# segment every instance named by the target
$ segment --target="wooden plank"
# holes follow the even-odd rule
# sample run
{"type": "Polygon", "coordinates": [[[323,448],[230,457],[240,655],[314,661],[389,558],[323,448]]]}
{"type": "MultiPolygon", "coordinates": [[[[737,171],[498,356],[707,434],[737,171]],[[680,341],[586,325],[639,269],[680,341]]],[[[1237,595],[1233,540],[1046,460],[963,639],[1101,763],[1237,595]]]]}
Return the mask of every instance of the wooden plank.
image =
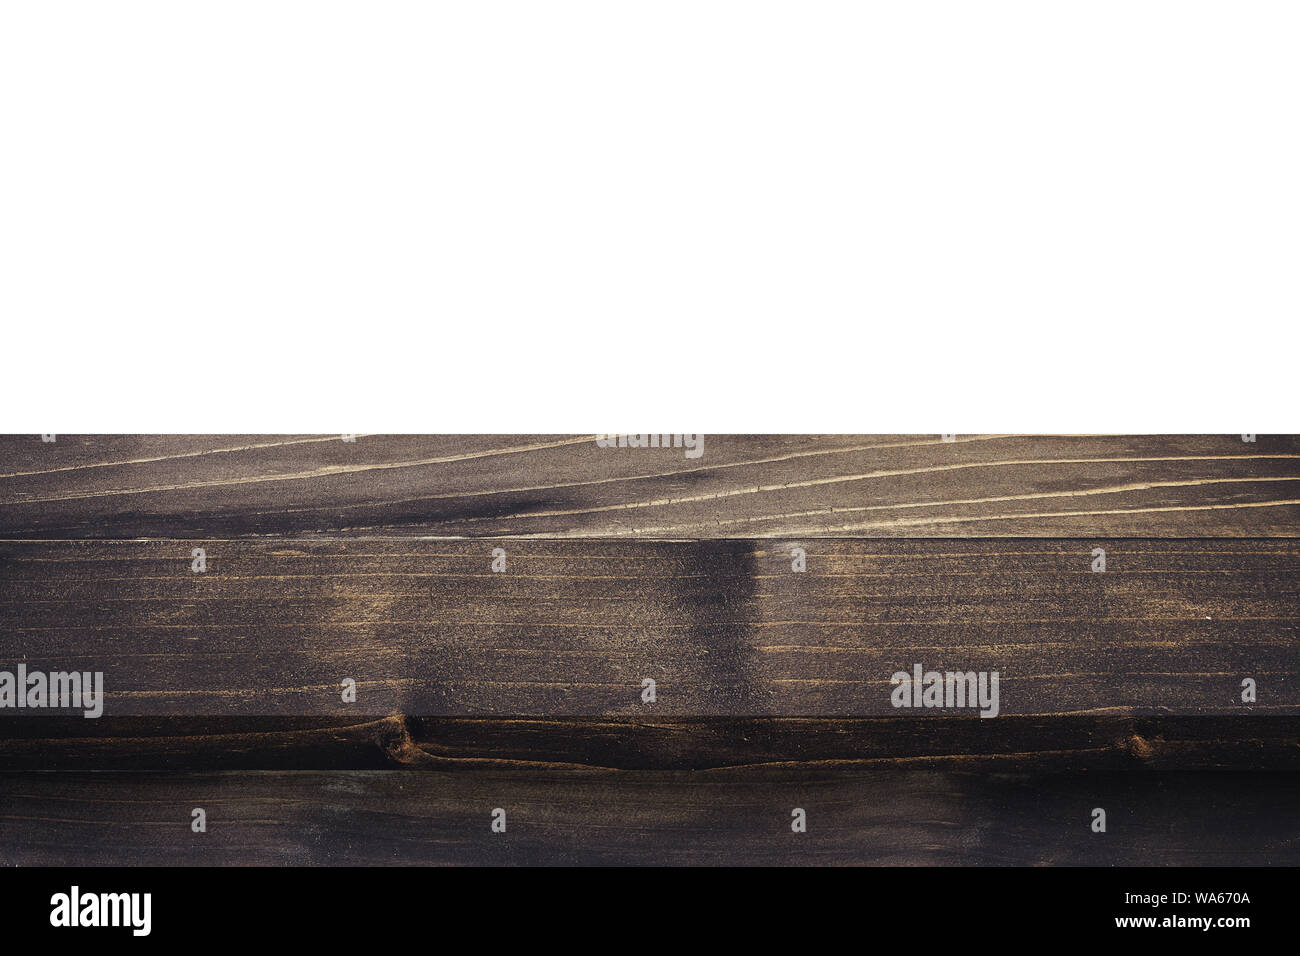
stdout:
{"type": "Polygon", "coordinates": [[[471,772],[249,772],[198,774],[0,774],[0,865],[577,864],[1173,865],[1300,865],[1300,817],[1296,812],[1297,775],[1284,773],[1163,773],[971,774],[889,770],[753,774],[478,770],[471,772]],[[1091,832],[1094,807],[1106,810],[1106,833],[1091,832]],[[193,808],[206,811],[207,832],[191,831],[193,808]],[[791,832],[792,810],[806,812],[807,832],[791,832]],[[506,832],[491,832],[491,813],[505,810],[506,832]]]}
{"type": "Polygon", "coordinates": [[[103,671],[108,716],[352,716],[359,713],[425,716],[925,716],[929,711],[893,707],[891,675],[913,670],[999,673],[999,712],[1004,715],[1300,714],[1300,552],[1291,540],[990,540],[970,541],[823,539],[700,542],[324,540],[7,542],[0,545],[0,669],[103,671]],[[207,548],[207,571],[191,571],[191,545],[207,548]],[[1240,690],[1245,677],[1258,682],[1258,701],[1244,705],[1240,690]],[[357,702],[343,703],[339,684],[347,677],[357,681],[357,702]],[[507,551],[506,572],[490,571],[495,546],[507,551]],[[791,551],[807,550],[807,571],[793,572],[791,551]],[[1096,546],[1108,553],[1105,572],[1090,571],[1096,546]],[[641,699],[646,678],[656,681],[656,703],[641,699]]]}
{"type": "Polygon", "coordinates": [[[34,435],[0,437],[0,538],[53,538],[276,535],[601,536],[648,538],[1092,536],[1111,537],[1263,537],[1300,535],[1300,438],[1293,436],[1114,436],[918,436],[704,436],[700,457],[687,457],[685,448],[599,448],[593,436],[360,436],[348,443],[339,436],[60,436],[48,443],[34,435]]]}
{"type": "Polygon", "coordinates": [[[1300,718],[1249,714],[1212,717],[1002,717],[994,721],[954,717],[910,718],[419,718],[395,716],[352,719],[267,717],[217,718],[108,717],[90,722],[78,717],[0,718],[0,766],[9,771],[147,770],[151,771],[392,769],[439,770],[514,769],[698,770],[783,768],[792,771],[860,770],[880,767],[999,772],[1189,770],[1300,770],[1300,718]]]}

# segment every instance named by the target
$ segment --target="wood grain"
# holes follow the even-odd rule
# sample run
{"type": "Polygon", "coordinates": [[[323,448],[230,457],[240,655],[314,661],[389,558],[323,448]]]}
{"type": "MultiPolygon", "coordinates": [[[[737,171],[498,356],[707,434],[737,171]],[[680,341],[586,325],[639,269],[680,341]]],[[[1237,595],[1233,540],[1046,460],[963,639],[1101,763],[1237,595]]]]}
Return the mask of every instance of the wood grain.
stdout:
{"type": "Polygon", "coordinates": [[[750,774],[635,773],[483,770],[469,773],[391,771],[173,774],[0,774],[0,865],[393,865],[504,864],[883,865],[1300,865],[1300,816],[1296,812],[1297,775],[1284,773],[1189,773],[973,774],[886,770],[750,774]],[[191,832],[191,810],[199,806],[207,814],[207,833],[191,832]],[[1092,809],[1100,807],[1107,813],[1107,832],[1091,832],[1092,809]],[[807,812],[807,833],[791,832],[792,808],[807,812]],[[493,808],[506,810],[506,833],[490,832],[493,808]]]}
{"type": "Polygon", "coordinates": [[[1251,715],[1210,717],[1158,716],[1131,718],[1100,716],[1001,717],[994,721],[955,717],[889,718],[416,718],[399,715],[351,719],[266,717],[212,718],[141,717],[0,719],[0,766],[9,771],[194,771],[232,769],[321,770],[395,769],[476,771],[483,769],[580,769],[633,771],[794,770],[868,769],[881,767],[971,771],[1300,770],[1300,717],[1251,715]]]}
{"type": "Polygon", "coordinates": [[[1003,715],[1300,714],[1300,551],[1288,540],[969,541],[822,539],[706,542],[319,540],[206,540],[208,571],[192,573],[189,541],[0,543],[0,669],[91,670],[105,673],[107,715],[187,716],[403,714],[417,716],[925,716],[891,706],[891,675],[920,663],[926,670],[998,671],[1003,715]],[[1248,676],[1259,684],[1258,702],[1241,703],[1241,681],[1248,676]],[[807,550],[807,572],[792,572],[790,553],[796,545],[807,550]],[[1107,549],[1107,571],[1091,572],[1091,550],[1107,549]],[[341,702],[342,679],[357,681],[357,703],[341,702]],[[496,546],[507,550],[507,572],[489,570],[496,546]],[[658,683],[653,706],[640,699],[645,677],[658,683]]]}
{"type": "Polygon", "coordinates": [[[301,436],[77,436],[0,438],[0,669],[103,670],[107,687],[105,717],[0,711],[0,864],[1019,864],[1300,865],[1300,545],[1300,438],[1293,436],[917,436],[706,436],[699,459],[672,448],[598,448],[592,436],[301,436]],[[1000,717],[892,708],[890,676],[919,662],[928,670],[999,671],[1000,717]],[[808,810],[808,833],[790,832],[790,808],[808,810]],[[489,831],[491,808],[507,808],[508,833],[489,831]],[[1092,807],[1108,811],[1108,833],[1089,831],[1092,807]],[[190,832],[194,806],[208,810],[209,832],[190,832]],[[339,699],[342,677],[359,682],[355,705],[339,699]],[[1258,701],[1240,701],[1242,678],[1258,681],[1258,701]],[[658,682],[655,704],[640,700],[644,677],[658,682]],[[507,571],[492,572],[493,548],[506,550],[507,571]],[[192,549],[205,549],[206,571],[191,571],[192,549]],[[1106,571],[1091,571],[1094,548],[1106,549],[1106,571]],[[807,571],[791,569],[793,549],[806,551],[807,571]]]}
{"type": "Polygon", "coordinates": [[[1300,535],[1300,439],[1295,436],[1146,436],[959,436],[950,443],[937,436],[705,436],[702,456],[688,459],[682,448],[598,448],[593,435],[361,436],[347,443],[338,436],[59,436],[50,444],[33,435],[0,437],[0,538],[230,537],[248,535],[610,536],[623,538],[902,537],[1267,537],[1300,535]]]}

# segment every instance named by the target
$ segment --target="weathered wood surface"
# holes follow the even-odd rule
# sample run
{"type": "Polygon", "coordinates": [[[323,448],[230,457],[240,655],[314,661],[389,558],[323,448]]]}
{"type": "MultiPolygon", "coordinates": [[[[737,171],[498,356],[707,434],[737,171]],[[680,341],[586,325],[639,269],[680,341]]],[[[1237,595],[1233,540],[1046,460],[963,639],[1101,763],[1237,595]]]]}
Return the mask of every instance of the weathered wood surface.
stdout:
{"type": "Polygon", "coordinates": [[[1300,437],[1259,435],[1250,443],[1239,436],[959,436],[950,443],[937,436],[704,436],[703,454],[688,459],[683,448],[598,448],[593,435],[361,436],[347,443],[338,436],[58,436],[51,444],[33,435],[0,437],[0,538],[57,538],[275,535],[596,536],[667,538],[854,536],[871,537],[1092,536],[1115,537],[1263,537],[1300,535],[1300,437]]]}
{"type": "Polygon", "coordinates": [[[590,436],[361,436],[349,443],[336,436],[0,437],[0,669],[103,670],[107,688],[104,718],[0,711],[0,864],[696,863],[1059,864],[1300,864],[1300,440],[1294,436],[958,436],[706,436],[699,459],[672,448],[600,449],[590,436]],[[889,676],[919,663],[927,670],[999,671],[999,718],[891,707],[889,676]],[[508,833],[489,831],[491,808],[508,810],[508,833]],[[789,831],[794,806],[808,810],[808,833],[789,831]],[[191,833],[190,810],[207,809],[208,833],[191,833]],[[1091,809],[1107,810],[1108,833],[1090,832],[1091,809]],[[342,677],[358,681],[357,703],[339,700],[342,677]],[[1242,678],[1258,681],[1258,702],[1240,701],[1242,678]],[[508,552],[505,574],[490,571],[494,547],[508,552]],[[191,572],[192,548],[206,550],[207,571],[191,572]],[[656,703],[641,702],[644,677],[657,681],[656,703]],[[792,549],[807,551],[807,572],[791,570],[792,549]],[[1090,570],[1096,547],[1106,549],[1106,571],[1090,570]]]}
{"type": "Polygon", "coordinates": [[[470,773],[340,772],[165,774],[0,774],[0,865],[577,864],[1180,865],[1300,865],[1300,815],[1296,811],[1296,773],[1161,773],[973,774],[891,770],[747,774],[637,773],[482,770],[470,773]],[[506,832],[492,833],[489,820],[495,807],[506,811],[506,832]],[[791,832],[792,809],[806,810],[807,833],[791,832]],[[206,811],[207,833],[191,832],[192,809],[206,811]],[[1093,808],[1106,810],[1106,833],[1091,832],[1093,808]]]}
{"type": "Polygon", "coordinates": [[[705,542],[296,540],[0,542],[0,669],[103,671],[106,715],[210,716],[403,714],[418,716],[917,716],[891,706],[891,674],[919,665],[938,671],[998,671],[1003,715],[1300,714],[1300,549],[1288,540],[1003,540],[961,541],[822,539],[705,542]],[[207,572],[191,571],[191,544],[207,548],[207,572]],[[1258,702],[1243,705],[1240,685],[1247,676],[1258,683],[1258,702]],[[792,572],[790,553],[796,545],[807,550],[807,571],[792,572]],[[1091,572],[1091,550],[1106,548],[1107,571],[1091,572]],[[489,570],[497,545],[508,552],[505,574],[489,570]],[[357,681],[357,703],[341,701],[342,679],[357,681]],[[657,702],[641,701],[644,678],[657,681],[657,702]]]}
{"type": "Polygon", "coordinates": [[[260,717],[226,718],[108,717],[90,722],[80,718],[0,719],[0,768],[10,771],[91,770],[149,771],[398,769],[475,771],[483,769],[582,769],[636,771],[691,770],[855,770],[887,767],[971,771],[1300,770],[1300,717],[1246,715],[1211,717],[1001,717],[994,721],[965,718],[417,718],[395,715],[355,719],[260,717]]]}

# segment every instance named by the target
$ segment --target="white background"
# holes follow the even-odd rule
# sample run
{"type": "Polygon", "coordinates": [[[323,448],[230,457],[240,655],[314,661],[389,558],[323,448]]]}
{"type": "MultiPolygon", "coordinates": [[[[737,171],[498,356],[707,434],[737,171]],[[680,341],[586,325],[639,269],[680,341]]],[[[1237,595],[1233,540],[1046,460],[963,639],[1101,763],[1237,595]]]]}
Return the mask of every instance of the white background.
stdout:
{"type": "Polygon", "coordinates": [[[8,431],[699,431],[703,432],[1298,431],[1296,329],[1300,315],[1300,5],[1268,2],[1050,2],[612,0],[11,2],[0,4],[0,429],[8,431]]]}

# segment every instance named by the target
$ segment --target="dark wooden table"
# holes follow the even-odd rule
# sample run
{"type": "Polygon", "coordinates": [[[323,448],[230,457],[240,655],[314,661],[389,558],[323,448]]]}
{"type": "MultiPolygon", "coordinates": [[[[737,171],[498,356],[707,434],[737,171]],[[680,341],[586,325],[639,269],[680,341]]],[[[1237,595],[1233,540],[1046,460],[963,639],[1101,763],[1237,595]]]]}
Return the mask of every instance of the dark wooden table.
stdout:
{"type": "Polygon", "coordinates": [[[697,459],[678,448],[599,448],[592,436],[358,436],[17,436],[0,438],[0,670],[102,672],[104,715],[0,708],[0,864],[471,863],[1300,864],[1300,438],[1284,436],[777,436],[707,436],[697,459]],[[923,671],[998,674],[998,716],[985,720],[976,708],[894,707],[894,674],[923,671]]]}

